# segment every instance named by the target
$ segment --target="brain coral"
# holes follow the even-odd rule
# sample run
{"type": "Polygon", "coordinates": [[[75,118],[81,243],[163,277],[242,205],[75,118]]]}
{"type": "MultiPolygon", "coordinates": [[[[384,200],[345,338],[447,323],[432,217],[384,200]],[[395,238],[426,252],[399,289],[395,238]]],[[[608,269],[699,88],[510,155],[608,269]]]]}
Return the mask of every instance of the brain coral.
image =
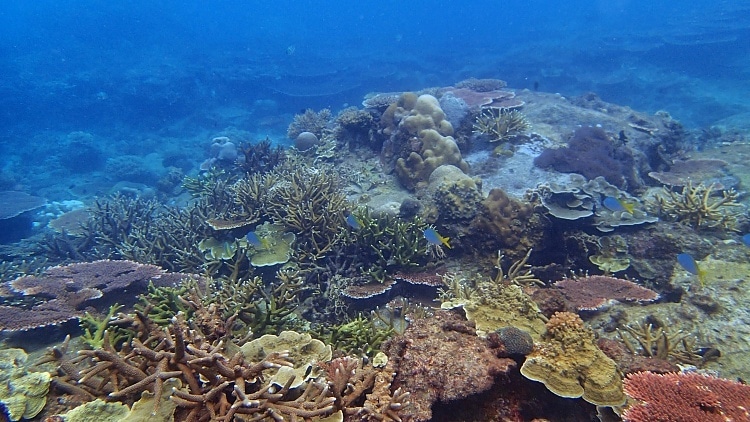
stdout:
{"type": "Polygon", "coordinates": [[[581,397],[592,404],[604,406],[618,406],[623,404],[625,400],[621,377],[614,361],[605,355],[594,343],[594,333],[584,325],[583,321],[575,314],[567,312],[556,312],[547,323],[547,331],[543,338],[543,342],[529,355],[521,368],[521,373],[527,378],[544,383],[549,390],[559,396],[573,398],[581,397]]]}

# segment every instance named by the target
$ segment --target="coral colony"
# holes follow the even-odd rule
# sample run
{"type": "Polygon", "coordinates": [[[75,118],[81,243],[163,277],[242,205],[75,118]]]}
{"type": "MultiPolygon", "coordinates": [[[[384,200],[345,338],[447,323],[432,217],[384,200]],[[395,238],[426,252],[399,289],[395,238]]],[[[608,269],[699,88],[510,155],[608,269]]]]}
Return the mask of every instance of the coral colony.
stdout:
{"type": "MultiPolygon", "coordinates": [[[[306,110],[292,120],[287,132],[293,147],[281,148],[268,139],[253,142],[227,133],[207,139],[207,154],[190,174],[171,173],[156,185],[156,195],[123,192],[100,196],[53,220],[42,234],[8,252],[0,266],[0,328],[8,340],[0,350],[0,402],[5,420],[84,421],[347,421],[394,422],[444,420],[521,421],[538,420],[711,421],[750,421],[750,375],[747,348],[748,320],[748,219],[735,168],[722,161],[684,157],[690,134],[666,114],[647,115],[588,96],[574,103],[555,95],[510,89],[499,79],[468,79],[452,86],[368,96],[361,108],[306,110]],[[52,336],[58,340],[43,348],[20,340],[52,336]]],[[[17,225],[31,212],[50,205],[44,199],[15,192],[0,192],[0,222],[17,225]]]]}

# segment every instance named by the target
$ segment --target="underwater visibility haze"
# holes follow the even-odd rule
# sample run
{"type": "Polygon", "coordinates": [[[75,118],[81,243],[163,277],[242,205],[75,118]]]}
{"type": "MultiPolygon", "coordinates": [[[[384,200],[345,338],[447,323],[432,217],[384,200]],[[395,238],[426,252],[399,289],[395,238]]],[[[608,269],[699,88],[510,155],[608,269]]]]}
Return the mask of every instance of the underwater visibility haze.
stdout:
{"type": "Polygon", "coordinates": [[[12,1],[0,7],[0,421],[38,420],[269,421],[750,421],[750,202],[750,4],[740,1],[647,2],[638,0],[461,2],[335,1],[12,1]]]}

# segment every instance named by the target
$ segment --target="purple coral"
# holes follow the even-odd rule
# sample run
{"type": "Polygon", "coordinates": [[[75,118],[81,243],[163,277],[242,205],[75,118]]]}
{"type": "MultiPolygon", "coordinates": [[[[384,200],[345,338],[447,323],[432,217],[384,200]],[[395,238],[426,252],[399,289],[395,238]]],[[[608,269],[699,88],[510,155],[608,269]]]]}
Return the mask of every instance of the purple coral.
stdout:
{"type": "Polygon", "coordinates": [[[641,187],[643,183],[636,170],[636,161],[634,153],[630,148],[624,145],[616,145],[614,141],[610,139],[604,130],[598,127],[582,127],[577,129],[569,141],[568,146],[556,149],[546,149],[533,161],[536,166],[542,168],[550,168],[563,173],[578,173],[591,180],[601,175],[610,183],[621,189],[632,190],[641,187]]]}

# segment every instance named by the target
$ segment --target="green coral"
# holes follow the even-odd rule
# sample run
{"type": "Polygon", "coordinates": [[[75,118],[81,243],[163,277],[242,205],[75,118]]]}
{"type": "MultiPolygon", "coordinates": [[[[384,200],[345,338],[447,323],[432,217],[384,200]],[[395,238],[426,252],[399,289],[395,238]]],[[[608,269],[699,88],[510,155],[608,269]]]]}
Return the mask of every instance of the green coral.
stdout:
{"type": "Polygon", "coordinates": [[[341,324],[328,327],[319,335],[327,343],[332,345],[334,349],[346,352],[347,354],[373,356],[379,351],[383,342],[392,336],[395,332],[394,328],[376,324],[375,320],[367,318],[360,314],[351,321],[341,324]]]}
{"type": "Polygon", "coordinates": [[[408,220],[401,219],[387,214],[375,215],[366,207],[360,207],[352,213],[359,223],[359,228],[352,231],[351,241],[357,255],[362,261],[367,263],[367,273],[375,280],[383,282],[389,272],[417,267],[426,263],[428,259],[428,244],[422,233],[428,225],[418,217],[408,220]]]}
{"type": "MultiPolygon", "coordinates": [[[[284,231],[285,227],[281,225],[266,222],[255,229],[257,236],[263,241],[263,245],[259,247],[253,247],[249,246],[246,253],[250,260],[251,265],[257,267],[278,265],[288,262],[293,253],[293,245],[296,237],[293,233],[284,231]]],[[[243,238],[243,242],[248,243],[243,238]]]]}
{"type": "Polygon", "coordinates": [[[0,350],[0,401],[7,410],[11,421],[18,421],[22,419],[31,419],[40,413],[46,404],[46,397],[50,387],[51,374],[47,372],[32,372],[25,366],[28,357],[24,350],[15,348],[0,350]]]}
{"type": "MultiPolygon", "coordinates": [[[[80,319],[79,324],[83,331],[83,334],[81,338],[83,342],[93,349],[102,348],[104,345],[107,334],[109,323],[116,314],[122,307],[122,305],[114,304],[110,306],[107,314],[102,318],[98,318],[87,312],[80,319]]],[[[153,286],[151,282],[149,287],[153,286]]]]}
{"type": "Polygon", "coordinates": [[[170,287],[166,286],[156,287],[153,283],[149,283],[146,293],[139,296],[140,303],[136,304],[136,310],[146,313],[151,320],[157,324],[162,326],[166,326],[170,324],[173,317],[179,313],[183,313],[189,320],[192,317],[194,309],[185,298],[195,286],[187,283],[177,287],[170,287]]]}

